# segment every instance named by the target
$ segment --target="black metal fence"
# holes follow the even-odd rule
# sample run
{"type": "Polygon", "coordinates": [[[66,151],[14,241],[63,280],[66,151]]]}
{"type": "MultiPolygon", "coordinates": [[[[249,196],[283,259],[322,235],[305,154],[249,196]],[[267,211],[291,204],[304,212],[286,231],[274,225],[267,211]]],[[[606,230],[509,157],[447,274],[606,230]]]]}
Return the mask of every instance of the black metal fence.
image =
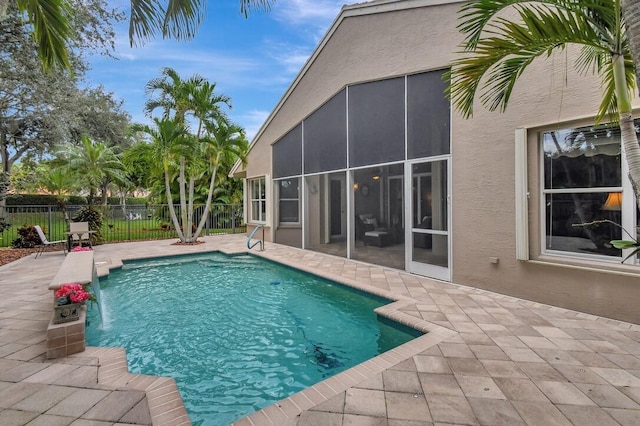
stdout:
{"type": "MultiPolygon", "coordinates": [[[[96,207],[103,213],[103,225],[102,234],[105,242],[114,242],[172,238],[177,237],[169,212],[168,205],[111,205],[96,207]]],[[[11,226],[0,234],[0,247],[8,247],[18,236],[18,229],[24,225],[40,225],[50,241],[67,239],[68,221],[72,221],[78,212],[84,206],[67,206],[63,208],[56,206],[7,206],[0,208],[0,217],[4,217],[11,226]]],[[[246,233],[246,226],[243,222],[242,205],[213,205],[201,235],[207,235],[227,233],[246,233]]],[[[194,229],[198,225],[204,211],[204,205],[194,206],[194,229]]],[[[175,205],[176,214],[180,217],[180,205],[175,205]]]]}

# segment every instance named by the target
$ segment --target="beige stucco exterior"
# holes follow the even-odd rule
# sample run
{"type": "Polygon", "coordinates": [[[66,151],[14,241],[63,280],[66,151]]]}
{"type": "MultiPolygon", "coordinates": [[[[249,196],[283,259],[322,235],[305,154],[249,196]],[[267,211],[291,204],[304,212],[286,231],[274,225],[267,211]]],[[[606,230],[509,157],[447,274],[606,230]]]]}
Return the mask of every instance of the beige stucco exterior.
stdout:
{"type": "MultiPolygon", "coordinates": [[[[600,100],[600,83],[596,77],[575,75],[572,65],[572,53],[562,53],[533,64],[519,80],[506,113],[491,113],[477,105],[473,119],[465,120],[454,111],[452,116],[451,187],[451,274],[453,282],[622,320],[640,322],[640,277],[638,267],[601,262],[583,261],[540,256],[539,199],[537,129],[581,119],[591,122],[600,100]],[[515,153],[514,135],[517,128],[528,128],[529,154],[529,228],[531,261],[516,260],[515,153]]],[[[271,174],[271,145],[346,85],[425,71],[445,68],[454,57],[461,38],[456,29],[459,3],[442,4],[424,1],[378,2],[345,8],[315,53],[253,141],[246,168],[235,172],[251,177],[271,174]]],[[[294,227],[278,234],[278,242],[299,246],[302,230],[294,227]]],[[[274,240],[270,226],[267,230],[267,240],[274,240]]],[[[309,239],[320,231],[312,227],[309,239]]]]}

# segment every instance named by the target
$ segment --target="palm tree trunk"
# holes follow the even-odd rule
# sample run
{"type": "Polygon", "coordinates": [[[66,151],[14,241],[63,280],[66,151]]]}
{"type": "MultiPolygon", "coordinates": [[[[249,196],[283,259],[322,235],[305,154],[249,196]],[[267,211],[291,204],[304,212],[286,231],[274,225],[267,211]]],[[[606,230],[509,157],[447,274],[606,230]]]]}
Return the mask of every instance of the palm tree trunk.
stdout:
{"type": "Polygon", "coordinates": [[[215,180],[217,173],[218,165],[218,161],[217,159],[213,170],[208,193],[207,199],[204,210],[203,214],[199,223],[198,227],[195,232],[195,238],[197,238],[204,226],[208,217],[209,211],[211,204],[213,191],[215,187],[215,180]]]}
{"type": "Polygon", "coordinates": [[[189,179],[188,202],[188,210],[187,225],[189,232],[191,236],[189,242],[193,242],[198,238],[193,235],[193,228],[194,198],[194,194],[195,178],[191,175],[189,179]]]}
{"type": "Polygon", "coordinates": [[[623,14],[626,27],[629,46],[635,66],[637,71],[636,74],[637,87],[640,91],[640,71],[640,2],[636,0],[622,0],[623,14]]]}
{"type": "Polygon", "coordinates": [[[174,226],[181,241],[185,240],[175,211],[171,194],[169,176],[168,168],[165,164],[165,170],[164,174],[165,180],[165,188],[168,206],[172,222],[174,226]]]}
{"type": "Polygon", "coordinates": [[[108,188],[107,190],[108,183],[104,183],[101,185],[102,205],[105,206],[108,204],[108,188]]]}
{"type": "Polygon", "coordinates": [[[9,188],[10,176],[10,168],[11,166],[9,156],[8,146],[6,142],[6,135],[4,131],[0,131],[0,158],[1,162],[0,173],[0,207],[6,207],[6,200],[7,192],[9,188]]]}
{"type": "Polygon", "coordinates": [[[628,164],[629,172],[629,177],[635,194],[638,206],[640,209],[640,147],[637,136],[635,126],[631,112],[630,112],[620,114],[620,125],[622,142],[625,152],[625,157],[628,164]]]}
{"type": "Polygon", "coordinates": [[[182,242],[187,242],[191,237],[191,230],[184,226],[186,221],[187,216],[186,195],[185,188],[186,184],[185,179],[185,157],[181,155],[180,160],[179,185],[180,187],[180,196],[181,220],[183,227],[183,237],[181,238],[182,242]]]}
{"type": "Polygon", "coordinates": [[[629,176],[636,198],[636,202],[640,208],[640,145],[639,145],[632,114],[632,106],[630,94],[626,88],[626,83],[624,61],[624,55],[613,55],[612,60],[614,75],[614,81],[616,89],[616,96],[620,118],[621,137],[629,172],[629,176]]]}

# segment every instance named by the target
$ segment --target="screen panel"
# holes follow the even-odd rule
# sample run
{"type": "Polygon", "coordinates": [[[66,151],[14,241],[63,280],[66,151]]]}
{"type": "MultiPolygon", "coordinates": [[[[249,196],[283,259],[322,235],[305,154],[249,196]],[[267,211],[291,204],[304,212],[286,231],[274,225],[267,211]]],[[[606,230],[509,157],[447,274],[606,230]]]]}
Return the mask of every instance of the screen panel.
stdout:
{"type": "Polygon", "coordinates": [[[404,77],[385,80],[349,86],[348,102],[349,166],[354,167],[379,163],[404,160],[404,77]]]}
{"type": "Polygon", "coordinates": [[[342,90],[304,120],[304,173],[314,173],[342,169],[346,168],[347,148],[346,113],[346,90],[342,90]]]}
{"type": "Polygon", "coordinates": [[[413,75],[407,77],[407,154],[410,159],[446,154],[450,154],[450,103],[445,94],[446,83],[442,78],[444,71],[434,71],[413,75]]]}
{"type": "Polygon", "coordinates": [[[302,125],[298,124],[295,128],[290,131],[272,146],[273,176],[277,178],[299,175],[302,173],[302,125]]]}

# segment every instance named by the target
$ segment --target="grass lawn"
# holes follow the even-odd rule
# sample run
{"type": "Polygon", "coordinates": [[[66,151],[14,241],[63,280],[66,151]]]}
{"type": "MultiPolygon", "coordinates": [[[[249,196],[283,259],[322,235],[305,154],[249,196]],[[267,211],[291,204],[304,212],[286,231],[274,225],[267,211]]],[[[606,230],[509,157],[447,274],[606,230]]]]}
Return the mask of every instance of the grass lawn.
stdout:
{"type": "MultiPolygon", "coordinates": [[[[102,231],[103,243],[114,242],[158,239],[177,238],[177,233],[169,227],[168,222],[163,222],[154,218],[147,218],[131,220],[106,218],[103,224],[102,231]]],[[[17,231],[23,224],[40,225],[50,241],[63,240],[67,238],[65,233],[68,228],[68,224],[61,213],[53,212],[35,212],[33,213],[23,213],[9,214],[7,218],[12,226],[0,234],[0,247],[10,247],[13,240],[18,237],[17,231]]],[[[203,229],[201,235],[226,233],[240,233],[246,231],[246,227],[221,227],[213,229],[203,229]]]]}

